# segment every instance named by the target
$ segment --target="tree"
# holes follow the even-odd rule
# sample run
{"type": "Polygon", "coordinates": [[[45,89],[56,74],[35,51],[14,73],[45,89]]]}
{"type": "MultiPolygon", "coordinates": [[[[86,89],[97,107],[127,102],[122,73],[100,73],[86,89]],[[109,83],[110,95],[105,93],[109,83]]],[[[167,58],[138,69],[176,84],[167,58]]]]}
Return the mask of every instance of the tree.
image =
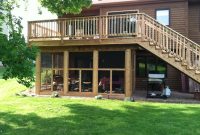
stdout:
{"type": "MultiPolygon", "coordinates": [[[[4,71],[3,77],[4,79],[17,78],[18,82],[26,86],[26,87],[30,87],[31,85],[34,80],[34,73],[33,69],[34,65],[34,61],[37,54],[38,50],[35,46],[28,46],[24,37],[22,33],[23,28],[21,24],[21,18],[19,18],[13,15],[11,11],[15,8],[13,7],[19,7],[18,2],[18,0],[0,0],[0,11],[4,11],[0,14],[0,60],[3,64],[5,68],[5,73],[4,71]],[[2,31],[2,23],[6,23],[9,31],[9,35],[4,34],[2,31]]],[[[48,9],[50,12],[55,13],[58,15],[64,15],[62,14],[72,13],[76,14],[81,12],[82,8],[86,8],[90,6],[92,2],[92,0],[39,0],[42,6],[48,9]]],[[[24,0],[22,1],[26,2],[29,0],[24,0]]]]}
{"type": "Polygon", "coordinates": [[[29,47],[25,40],[24,36],[22,34],[22,30],[23,28],[21,24],[21,18],[16,18],[18,17],[13,16],[11,12],[16,4],[17,6],[17,1],[13,0],[9,0],[5,1],[4,0],[0,0],[0,5],[1,5],[0,9],[2,12],[0,18],[0,60],[3,64],[5,68],[5,71],[3,75],[3,79],[17,78],[17,81],[29,88],[34,80],[34,73],[33,69],[34,65],[34,61],[37,53],[37,48],[33,46],[29,47]],[[2,31],[2,23],[6,23],[9,33],[9,35],[4,34],[2,31]]]}
{"type": "Polygon", "coordinates": [[[57,14],[59,16],[63,15],[64,14],[70,13],[75,14],[80,13],[83,8],[87,8],[91,5],[92,1],[93,0],[39,0],[42,6],[46,8],[51,12],[57,14]]]}

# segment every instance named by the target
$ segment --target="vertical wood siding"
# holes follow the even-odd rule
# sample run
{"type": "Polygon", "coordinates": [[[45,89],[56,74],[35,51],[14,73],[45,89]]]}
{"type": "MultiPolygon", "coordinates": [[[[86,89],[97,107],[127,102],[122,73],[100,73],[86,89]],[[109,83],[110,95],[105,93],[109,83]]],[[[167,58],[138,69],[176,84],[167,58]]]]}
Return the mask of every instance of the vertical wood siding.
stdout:
{"type": "Polygon", "coordinates": [[[198,43],[199,45],[200,43],[200,4],[197,4],[193,5],[189,5],[189,38],[194,41],[198,43]]]}
{"type": "Polygon", "coordinates": [[[158,9],[170,9],[170,27],[177,31],[186,36],[188,35],[188,20],[187,16],[188,10],[188,5],[186,1],[184,2],[177,2],[153,4],[152,4],[134,5],[134,3],[131,5],[127,6],[111,7],[101,8],[100,13],[101,15],[105,15],[110,11],[130,10],[139,10],[139,12],[143,12],[149,15],[154,18],[155,18],[155,10],[158,9]]]}

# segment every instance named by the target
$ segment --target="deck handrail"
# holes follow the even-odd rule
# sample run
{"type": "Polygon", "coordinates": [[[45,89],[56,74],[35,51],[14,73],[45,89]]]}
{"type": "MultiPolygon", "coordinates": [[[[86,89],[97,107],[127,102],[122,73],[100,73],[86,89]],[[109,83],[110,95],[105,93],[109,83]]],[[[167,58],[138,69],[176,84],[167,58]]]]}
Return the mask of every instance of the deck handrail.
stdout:
{"type": "MultiPolygon", "coordinates": [[[[187,37],[181,34],[169,27],[165,25],[162,26],[165,27],[165,28],[170,30],[177,34],[177,35],[182,36],[182,37],[187,39],[188,40],[192,43],[195,44],[200,47],[200,45],[191,40],[187,37]]],[[[150,18],[159,24],[162,25],[161,23],[156,20],[152,17],[147,14],[143,13],[142,12],[143,15],[149,18],[150,18]]]]}
{"type": "Polygon", "coordinates": [[[157,21],[153,18],[146,14],[144,14],[144,26],[141,27],[145,28],[145,29],[142,34],[142,37],[156,45],[158,48],[167,53],[171,54],[172,57],[175,57],[176,60],[182,62],[183,65],[187,65],[188,68],[194,69],[198,71],[200,70],[200,45],[192,41],[188,38],[172,29],[167,26],[163,25],[157,21]]]}

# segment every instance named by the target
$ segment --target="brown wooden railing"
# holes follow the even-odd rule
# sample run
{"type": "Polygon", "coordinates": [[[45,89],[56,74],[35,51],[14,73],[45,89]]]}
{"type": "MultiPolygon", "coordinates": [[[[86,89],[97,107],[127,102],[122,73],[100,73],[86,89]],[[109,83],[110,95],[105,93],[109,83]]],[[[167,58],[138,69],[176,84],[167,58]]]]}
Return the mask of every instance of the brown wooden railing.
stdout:
{"type": "Polygon", "coordinates": [[[137,24],[142,24],[137,22],[141,21],[141,19],[143,15],[144,14],[129,14],[125,15],[121,15],[105,16],[85,17],[73,18],[59,19],[53,20],[33,21],[29,22],[29,39],[42,38],[65,38],[65,40],[69,39],[70,40],[79,39],[86,38],[84,39],[91,38],[104,38],[122,36],[126,36],[137,35],[139,31],[139,30],[136,29],[138,28],[137,24]]]}
{"type": "Polygon", "coordinates": [[[144,40],[141,41],[148,41],[152,44],[157,46],[156,47],[162,50],[162,52],[167,53],[177,61],[183,62],[180,64],[186,65],[190,68],[195,70],[200,71],[200,46],[186,37],[182,35],[170,28],[161,24],[151,17],[145,14],[141,13],[136,14],[116,15],[106,16],[84,17],[74,18],[58,19],[54,20],[34,21],[29,22],[29,39],[46,38],[57,38],[62,40],[93,39],[98,39],[120,37],[140,37],[144,40]]]}
{"type": "Polygon", "coordinates": [[[194,69],[198,71],[200,70],[200,46],[196,43],[192,41],[186,37],[177,32],[170,28],[159,23],[153,18],[145,14],[144,13],[143,19],[144,17],[144,26],[141,27],[143,27],[142,36],[144,39],[149,41],[154,44],[164,52],[169,53],[170,56],[175,57],[175,58],[177,61],[181,61],[184,66],[186,64],[189,68],[194,69]]]}

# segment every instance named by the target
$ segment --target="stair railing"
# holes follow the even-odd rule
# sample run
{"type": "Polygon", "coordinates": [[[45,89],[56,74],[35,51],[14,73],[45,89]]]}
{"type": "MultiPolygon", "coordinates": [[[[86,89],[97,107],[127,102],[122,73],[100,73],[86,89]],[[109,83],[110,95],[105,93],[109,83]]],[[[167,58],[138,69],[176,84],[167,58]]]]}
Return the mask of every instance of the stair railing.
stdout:
{"type": "Polygon", "coordinates": [[[148,14],[143,14],[142,36],[144,39],[150,41],[150,43],[154,44],[157,48],[162,50],[163,53],[168,53],[169,55],[170,56],[175,58],[175,60],[182,62],[183,65],[187,65],[188,68],[195,69],[196,71],[200,71],[200,45],[192,41],[183,35],[168,27],[158,22],[153,18],[147,15],[148,14]]]}

